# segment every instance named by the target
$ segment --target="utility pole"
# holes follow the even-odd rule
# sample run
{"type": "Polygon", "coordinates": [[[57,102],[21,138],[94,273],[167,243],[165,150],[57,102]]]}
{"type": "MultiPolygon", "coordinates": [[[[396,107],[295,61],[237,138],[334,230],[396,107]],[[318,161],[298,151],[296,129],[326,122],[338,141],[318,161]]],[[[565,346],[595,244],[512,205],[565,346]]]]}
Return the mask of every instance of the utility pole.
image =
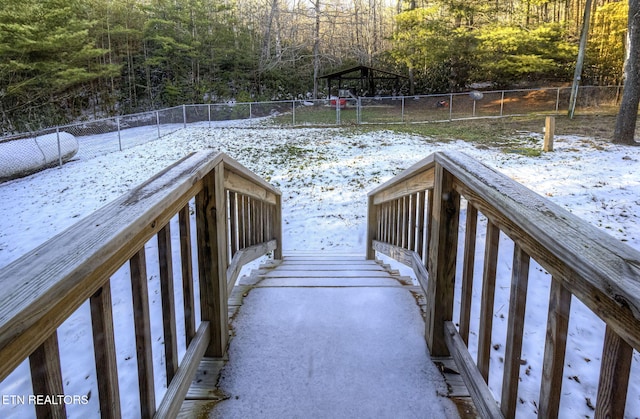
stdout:
{"type": "Polygon", "coordinates": [[[578,55],[575,70],[570,100],[569,115],[570,119],[572,119],[574,115],[577,98],[578,88],[580,83],[586,47],[589,29],[590,17],[592,5],[592,0],[586,0],[583,23],[578,55]]]}

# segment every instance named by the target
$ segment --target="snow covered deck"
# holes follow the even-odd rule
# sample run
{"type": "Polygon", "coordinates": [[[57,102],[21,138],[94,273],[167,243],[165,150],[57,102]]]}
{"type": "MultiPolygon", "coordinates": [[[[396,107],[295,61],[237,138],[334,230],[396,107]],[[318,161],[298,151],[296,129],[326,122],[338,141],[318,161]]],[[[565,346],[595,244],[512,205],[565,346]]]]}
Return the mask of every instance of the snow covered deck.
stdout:
{"type": "Polygon", "coordinates": [[[263,418],[304,417],[389,417],[459,417],[455,405],[447,396],[448,390],[442,374],[429,356],[424,336],[425,326],[420,304],[425,302],[421,288],[388,267],[356,255],[292,253],[242,279],[235,288],[229,301],[233,333],[226,363],[205,359],[182,406],[180,417],[246,418],[258,415],[263,418]]]}

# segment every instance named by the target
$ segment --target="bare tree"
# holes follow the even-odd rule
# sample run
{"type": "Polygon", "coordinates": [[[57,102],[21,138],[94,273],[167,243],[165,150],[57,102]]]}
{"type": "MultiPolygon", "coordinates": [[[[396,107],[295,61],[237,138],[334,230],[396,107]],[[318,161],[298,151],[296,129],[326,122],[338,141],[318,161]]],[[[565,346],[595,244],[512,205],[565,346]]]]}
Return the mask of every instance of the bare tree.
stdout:
{"type": "Polygon", "coordinates": [[[613,139],[614,143],[631,145],[636,144],[634,139],[640,96],[640,0],[629,0],[628,25],[628,32],[627,37],[628,41],[627,56],[624,73],[624,89],[621,103],[617,118],[613,139]]]}

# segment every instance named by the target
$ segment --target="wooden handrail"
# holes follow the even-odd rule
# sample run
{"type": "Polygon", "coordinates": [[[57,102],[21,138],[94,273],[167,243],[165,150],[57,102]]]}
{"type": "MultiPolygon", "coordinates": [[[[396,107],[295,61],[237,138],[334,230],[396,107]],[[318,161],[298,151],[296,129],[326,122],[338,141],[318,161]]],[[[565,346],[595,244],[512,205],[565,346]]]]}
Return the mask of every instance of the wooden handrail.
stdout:
{"type": "MultiPolygon", "coordinates": [[[[164,170],[117,200],[107,205],[4,268],[0,270],[0,380],[4,380],[28,356],[36,386],[33,392],[62,393],[62,385],[57,333],[58,327],[86,301],[90,300],[99,395],[102,414],[106,417],[121,417],[111,302],[110,278],[121,266],[130,263],[138,357],[141,417],[153,417],[156,408],[150,341],[150,317],[148,304],[145,243],[157,236],[165,347],[166,371],[170,397],[183,397],[186,383],[173,380],[189,380],[194,367],[183,362],[198,362],[203,352],[209,356],[220,357],[224,355],[228,337],[227,298],[241,268],[246,263],[273,250],[277,258],[281,257],[281,223],[280,192],[227,155],[217,152],[200,152],[188,156],[164,170]],[[170,221],[178,216],[180,228],[180,258],[184,296],[184,315],[187,355],[180,364],[176,348],[176,328],[170,221]],[[194,244],[198,253],[201,324],[195,324],[192,252],[194,244]],[[195,201],[197,239],[191,239],[190,201],[195,201]]],[[[64,415],[64,405],[38,406],[37,417],[64,415]]],[[[174,412],[175,406],[165,400],[163,409],[174,412]]]]}
{"type": "MultiPolygon", "coordinates": [[[[624,411],[632,347],[640,351],[640,253],[505,176],[461,153],[442,152],[433,154],[369,193],[367,256],[372,259],[378,251],[413,267],[427,295],[426,339],[432,356],[452,355],[463,371],[469,371],[469,357],[461,352],[468,339],[477,218],[479,212],[488,218],[478,348],[478,361],[474,368],[484,380],[478,380],[476,374],[464,374],[467,385],[474,388],[487,380],[498,236],[505,233],[515,244],[509,315],[501,403],[501,411],[507,418],[515,415],[529,260],[533,259],[552,276],[551,291],[539,411],[540,417],[557,417],[559,405],[571,294],[579,299],[607,324],[607,336],[604,343],[596,416],[620,416],[624,411]],[[457,258],[460,203],[462,197],[467,201],[466,233],[464,243],[461,307],[458,331],[453,325],[453,298],[457,258]],[[461,338],[452,338],[452,332],[461,338]],[[415,267],[420,260],[423,266],[415,267]]],[[[493,404],[484,397],[476,397],[476,403],[493,404]]],[[[493,406],[483,406],[482,412],[493,412],[493,406]]],[[[487,395],[483,389],[471,393],[487,395]]]]}

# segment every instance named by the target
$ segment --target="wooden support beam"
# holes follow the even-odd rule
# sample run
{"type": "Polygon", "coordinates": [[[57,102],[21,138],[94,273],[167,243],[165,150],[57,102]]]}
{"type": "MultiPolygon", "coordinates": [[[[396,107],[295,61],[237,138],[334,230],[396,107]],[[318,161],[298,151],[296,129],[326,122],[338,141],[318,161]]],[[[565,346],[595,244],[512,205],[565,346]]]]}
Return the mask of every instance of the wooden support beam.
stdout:
{"type": "Polygon", "coordinates": [[[426,330],[426,338],[429,349],[432,356],[449,356],[446,343],[444,326],[446,321],[452,321],[457,248],[460,197],[453,187],[453,176],[440,165],[435,166],[435,186],[433,190],[433,199],[431,215],[431,224],[429,244],[429,277],[427,297],[426,330]]]}

